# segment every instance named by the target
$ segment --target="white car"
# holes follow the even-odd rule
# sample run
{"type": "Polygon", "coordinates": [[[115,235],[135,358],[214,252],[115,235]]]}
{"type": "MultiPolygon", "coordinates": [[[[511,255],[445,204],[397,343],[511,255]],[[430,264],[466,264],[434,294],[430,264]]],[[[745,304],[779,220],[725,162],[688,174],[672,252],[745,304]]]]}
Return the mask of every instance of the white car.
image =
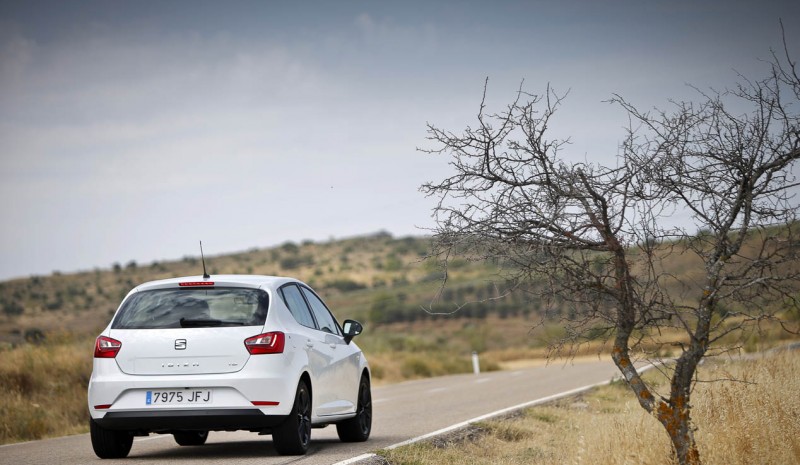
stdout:
{"type": "Polygon", "coordinates": [[[309,446],[311,428],[335,424],[341,441],[366,441],[370,435],[372,414],[369,365],[352,338],[362,331],[361,323],[346,319],[341,327],[323,302],[309,286],[293,278],[243,275],[206,275],[149,282],[130,290],[109,324],[96,340],[93,369],[88,388],[91,439],[94,452],[101,458],[125,458],[131,449],[133,437],[153,433],[172,434],[179,445],[204,445],[209,431],[245,430],[272,435],[274,446],[280,454],[304,454],[309,446]]]}

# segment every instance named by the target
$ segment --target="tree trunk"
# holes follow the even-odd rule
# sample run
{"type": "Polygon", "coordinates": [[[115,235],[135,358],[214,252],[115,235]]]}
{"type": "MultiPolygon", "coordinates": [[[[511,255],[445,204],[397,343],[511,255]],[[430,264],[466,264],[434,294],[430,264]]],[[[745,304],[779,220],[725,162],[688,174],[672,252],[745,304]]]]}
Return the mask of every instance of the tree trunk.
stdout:
{"type": "Polygon", "coordinates": [[[663,426],[671,440],[674,452],[680,465],[700,465],[701,461],[691,426],[690,404],[691,382],[698,362],[702,357],[702,350],[696,345],[688,352],[684,352],[683,356],[677,361],[676,369],[671,382],[670,400],[658,400],[643,381],[634,366],[627,349],[627,339],[630,335],[621,330],[618,334],[612,353],[612,358],[624,376],[627,383],[635,393],[640,405],[648,412],[654,415],[663,426]]]}
{"type": "Polygon", "coordinates": [[[669,403],[663,401],[658,404],[657,417],[668,433],[678,460],[679,464],[684,465],[700,465],[701,463],[699,452],[694,438],[690,420],[690,409],[688,405],[688,397],[680,395],[670,399],[669,403]]]}

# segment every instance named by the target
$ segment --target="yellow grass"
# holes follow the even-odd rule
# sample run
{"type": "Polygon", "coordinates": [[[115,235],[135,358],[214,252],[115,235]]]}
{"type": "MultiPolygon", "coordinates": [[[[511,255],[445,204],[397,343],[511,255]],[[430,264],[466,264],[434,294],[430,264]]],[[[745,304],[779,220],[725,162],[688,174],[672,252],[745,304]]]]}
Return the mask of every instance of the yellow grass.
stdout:
{"type": "Polygon", "coordinates": [[[50,341],[42,345],[24,345],[13,349],[0,351],[0,391],[3,397],[0,401],[0,443],[6,443],[79,433],[87,429],[88,413],[86,399],[86,390],[91,370],[94,338],[73,339],[65,336],[59,337],[51,335],[50,341]]]}
{"type": "MultiPolygon", "coordinates": [[[[381,452],[392,465],[417,464],[669,464],[673,463],[670,443],[662,427],[639,407],[624,385],[615,383],[582,396],[528,409],[513,418],[482,423],[453,437],[381,452]]],[[[781,464],[800,464],[800,352],[784,353],[768,357],[736,362],[708,362],[700,371],[701,380],[738,378],[738,382],[699,383],[693,395],[693,416],[698,429],[696,437],[703,462],[708,465],[781,464]]],[[[667,384],[652,371],[647,377],[665,389],[667,384]]]]}

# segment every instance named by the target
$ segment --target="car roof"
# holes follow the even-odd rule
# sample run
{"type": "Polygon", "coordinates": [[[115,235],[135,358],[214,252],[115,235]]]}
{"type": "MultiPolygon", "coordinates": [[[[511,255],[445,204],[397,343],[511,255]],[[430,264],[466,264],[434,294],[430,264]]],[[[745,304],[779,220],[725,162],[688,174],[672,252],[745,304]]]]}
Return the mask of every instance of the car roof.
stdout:
{"type": "Polygon", "coordinates": [[[180,287],[181,283],[195,283],[213,283],[214,286],[223,287],[238,287],[272,289],[279,287],[289,282],[301,282],[295,278],[257,275],[214,275],[207,278],[199,275],[193,276],[179,277],[146,282],[136,286],[135,290],[139,291],[146,290],[164,288],[180,287]]]}

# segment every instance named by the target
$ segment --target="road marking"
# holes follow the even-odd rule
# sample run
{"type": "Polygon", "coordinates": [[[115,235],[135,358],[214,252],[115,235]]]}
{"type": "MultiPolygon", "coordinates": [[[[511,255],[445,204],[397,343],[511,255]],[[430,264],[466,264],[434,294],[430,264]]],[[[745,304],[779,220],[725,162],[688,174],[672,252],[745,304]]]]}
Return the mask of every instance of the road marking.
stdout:
{"type": "Polygon", "coordinates": [[[474,381],[475,384],[479,384],[484,383],[490,381],[490,378],[482,378],[474,381]]]}
{"type": "MultiPolygon", "coordinates": [[[[474,423],[525,408],[541,404],[587,391],[593,388],[610,384],[612,379],[584,386],[552,395],[537,399],[499,410],[468,420],[404,441],[388,446],[382,449],[387,450],[391,450],[454,431],[474,423]]],[[[362,454],[362,455],[334,463],[333,465],[347,465],[378,456],[373,453],[362,454]]],[[[637,370],[640,374],[656,366],[652,364],[649,364],[637,370]]]]}
{"type": "Polygon", "coordinates": [[[376,456],[376,454],[372,453],[366,453],[368,454],[363,454],[359,456],[335,463],[332,465],[348,465],[353,464],[362,460],[364,460],[372,458],[376,456]]]}
{"type": "Polygon", "coordinates": [[[427,393],[433,393],[440,392],[448,390],[448,388],[441,387],[439,388],[434,388],[427,391],[427,393]]]}

